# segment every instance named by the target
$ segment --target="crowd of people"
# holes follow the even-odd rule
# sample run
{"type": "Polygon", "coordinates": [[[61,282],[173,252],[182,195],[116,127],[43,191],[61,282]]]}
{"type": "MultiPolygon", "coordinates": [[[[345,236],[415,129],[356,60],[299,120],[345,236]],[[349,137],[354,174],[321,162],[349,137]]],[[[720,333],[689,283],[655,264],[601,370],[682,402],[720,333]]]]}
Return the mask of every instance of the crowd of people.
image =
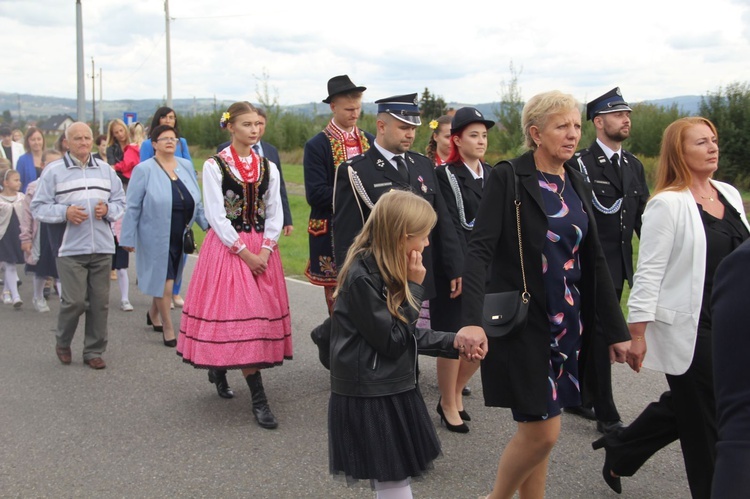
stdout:
{"type": "MultiPolygon", "coordinates": [[[[343,74],[329,79],[325,102],[331,109],[331,122],[305,144],[303,166],[307,201],[310,206],[308,280],[323,288],[328,318],[310,334],[332,379],[328,416],[330,472],[351,481],[368,480],[379,498],[412,498],[410,480],[426,474],[441,451],[439,439],[419,387],[419,355],[436,356],[439,392],[436,413],[449,432],[467,433],[472,419],[463,403],[472,375],[480,369],[485,405],[510,408],[517,429],[501,453],[490,498],[544,497],[550,454],[560,435],[562,411],[593,420],[602,437],[591,445],[605,451],[601,477],[615,493],[656,451],[679,439],[692,497],[728,497],[744,489],[749,478],[735,470],[748,462],[748,389],[735,365],[741,361],[728,315],[742,312],[736,291],[746,284],[726,262],[744,265],[750,229],[738,190],[713,178],[719,159],[718,132],[712,122],[702,117],[679,118],[665,130],[652,195],[641,162],[621,145],[630,136],[632,110],[617,87],[586,104],[586,117],[596,128],[596,140],[580,151],[581,104],[571,95],[551,90],[531,97],[521,113],[526,153],[491,166],[485,162],[489,131],[496,124],[469,106],[431,121],[432,134],[425,156],[411,150],[421,119],[416,93],[378,99],[375,135],[357,127],[365,88],[343,74]],[[669,389],[627,426],[623,424],[612,394],[611,363],[664,371],[669,389]],[[630,288],[627,320],[619,307],[626,281],[630,288]],[[512,297],[511,306],[498,311],[490,297],[512,297]],[[633,234],[640,238],[637,266],[633,264],[633,234]]],[[[250,389],[254,420],[266,430],[280,426],[263,388],[262,371],[293,358],[290,310],[278,244],[280,236],[292,234],[293,226],[278,150],[262,139],[268,116],[249,102],[235,102],[223,113],[219,124],[232,138],[202,165],[202,190],[175,112],[166,106],[157,110],[148,128],[112,119],[105,135],[95,138],[86,123],[73,123],[52,149],[45,149],[42,131],[30,126],[17,146],[8,127],[0,127],[0,257],[4,303],[20,310],[18,264],[33,278],[33,308],[47,313],[51,288],[60,296],[55,352],[61,364],[72,364],[71,345],[80,317],[85,314],[83,362],[93,369],[104,369],[110,280],[118,280],[122,311],[129,312],[129,253],[135,253],[138,290],[153,298],[145,320],[186,363],[206,371],[220,398],[233,398],[227,371],[239,370],[250,389]],[[207,233],[183,300],[179,293],[187,255],[195,250],[193,224],[207,233]],[[178,329],[170,312],[182,307],[178,329]]]]}

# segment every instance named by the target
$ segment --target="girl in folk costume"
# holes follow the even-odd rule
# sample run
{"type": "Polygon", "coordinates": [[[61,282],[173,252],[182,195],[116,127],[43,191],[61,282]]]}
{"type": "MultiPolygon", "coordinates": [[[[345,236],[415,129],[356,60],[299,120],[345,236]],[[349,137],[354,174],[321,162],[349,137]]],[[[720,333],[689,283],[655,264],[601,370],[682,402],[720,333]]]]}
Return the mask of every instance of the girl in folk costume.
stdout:
{"type": "Polygon", "coordinates": [[[24,256],[21,248],[20,233],[20,221],[23,214],[23,203],[24,195],[21,191],[21,178],[19,172],[8,168],[0,169],[0,179],[2,186],[0,193],[0,261],[5,269],[3,299],[4,303],[12,303],[14,308],[19,309],[23,303],[18,292],[18,279],[16,265],[24,262],[24,256]]]}
{"type": "Polygon", "coordinates": [[[451,128],[452,116],[448,115],[443,115],[435,120],[430,121],[429,126],[432,130],[429,142],[425,150],[425,155],[437,166],[445,164],[451,152],[451,128]]]}
{"type": "Polygon", "coordinates": [[[184,304],[177,350],[185,361],[199,368],[208,368],[209,381],[216,384],[218,394],[224,398],[233,398],[233,393],[226,380],[227,369],[241,369],[252,394],[252,411],[259,425],[268,429],[277,428],[277,421],[269,407],[261,379],[261,369],[275,366],[292,357],[291,325],[287,292],[280,257],[276,249],[283,222],[280,194],[280,179],[277,166],[250,150],[259,135],[259,119],[256,108],[246,102],[236,102],[222,115],[221,126],[228,129],[232,137],[231,145],[204,163],[203,172],[204,203],[205,215],[211,227],[202,246],[184,304]]]}

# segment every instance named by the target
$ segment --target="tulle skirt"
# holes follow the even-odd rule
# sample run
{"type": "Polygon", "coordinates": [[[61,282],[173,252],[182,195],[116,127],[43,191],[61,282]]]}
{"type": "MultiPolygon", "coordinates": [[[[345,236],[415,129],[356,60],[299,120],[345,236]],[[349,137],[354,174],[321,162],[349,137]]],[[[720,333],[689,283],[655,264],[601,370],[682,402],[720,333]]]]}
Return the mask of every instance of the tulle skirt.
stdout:
{"type": "MultiPolygon", "coordinates": [[[[188,289],[182,313],[177,351],[184,361],[200,368],[236,369],[241,368],[264,368],[282,364],[285,359],[292,359],[291,324],[287,291],[279,252],[274,250],[269,259],[267,269],[262,275],[255,276],[240,257],[230,252],[213,231],[209,230],[201,249],[188,289]]],[[[250,251],[257,254],[261,248],[262,234],[255,232],[241,232],[240,237],[250,251]]]]}
{"type": "Polygon", "coordinates": [[[344,475],[350,484],[358,480],[395,481],[420,477],[432,467],[432,463],[441,453],[440,443],[421,394],[417,388],[400,394],[378,397],[351,397],[332,393],[329,402],[329,460],[330,472],[334,475],[344,475]]]}

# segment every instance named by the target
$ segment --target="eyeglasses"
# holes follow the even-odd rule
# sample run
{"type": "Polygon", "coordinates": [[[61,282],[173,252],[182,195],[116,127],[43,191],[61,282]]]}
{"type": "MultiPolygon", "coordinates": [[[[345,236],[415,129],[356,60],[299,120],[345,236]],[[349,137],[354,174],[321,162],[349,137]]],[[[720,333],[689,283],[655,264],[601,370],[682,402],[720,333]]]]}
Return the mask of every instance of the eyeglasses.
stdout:
{"type": "Polygon", "coordinates": [[[158,142],[162,142],[173,143],[178,142],[179,139],[175,137],[164,137],[156,140],[158,142]]]}

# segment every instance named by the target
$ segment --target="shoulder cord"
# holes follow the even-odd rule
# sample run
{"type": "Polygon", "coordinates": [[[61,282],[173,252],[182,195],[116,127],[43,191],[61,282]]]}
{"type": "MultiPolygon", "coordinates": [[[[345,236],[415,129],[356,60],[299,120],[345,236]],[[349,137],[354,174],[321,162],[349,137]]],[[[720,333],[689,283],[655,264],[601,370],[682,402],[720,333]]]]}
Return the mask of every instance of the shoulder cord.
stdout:
{"type": "MultiPolygon", "coordinates": [[[[592,189],[593,200],[593,204],[596,209],[602,213],[609,215],[617,213],[620,209],[624,198],[620,198],[615,201],[612,206],[608,208],[601,204],[596,195],[595,191],[592,189]]],[[[577,160],[581,170],[585,177],[587,182],[591,184],[591,181],[589,177],[588,172],[580,156],[577,160]]]]}
{"type": "Polygon", "coordinates": [[[455,197],[461,226],[466,230],[473,230],[475,219],[467,223],[464,207],[462,195],[455,175],[446,167],[445,169],[451,188],[455,197]]]}

